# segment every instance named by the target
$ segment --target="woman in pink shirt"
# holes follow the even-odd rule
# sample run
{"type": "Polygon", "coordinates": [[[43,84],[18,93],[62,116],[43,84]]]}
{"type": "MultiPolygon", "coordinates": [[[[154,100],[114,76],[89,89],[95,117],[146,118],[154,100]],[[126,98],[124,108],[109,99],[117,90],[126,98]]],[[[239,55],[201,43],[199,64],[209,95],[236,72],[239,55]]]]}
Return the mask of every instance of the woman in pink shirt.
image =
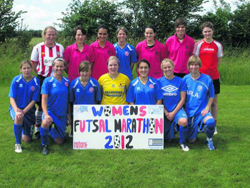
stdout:
{"type": "Polygon", "coordinates": [[[147,26],[145,29],[144,36],[145,34],[145,40],[137,44],[136,48],[136,52],[138,57],[138,61],[142,59],[147,59],[150,64],[151,70],[150,68],[149,76],[150,76],[157,79],[158,78],[162,77],[161,65],[161,61],[166,58],[166,54],[165,52],[164,45],[159,42],[155,39],[156,33],[156,29],[152,26],[147,26]]]}
{"type": "Polygon", "coordinates": [[[176,76],[183,77],[190,72],[187,70],[187,65],[189,57],[193,54],[194,44],[195,43],[193,39],[187,35],[186,34],[186,27],[187,23],[185,19],[181,18],[179,18],[175,21],[175,25],[174,23],[176,33],[172,36],[171,36],[166,40],[165,45],[167,55],[167,59],[168,58],[174,61],[175,66],[174,73],[176,76]]]}
{"type": "Polygon", "coordinates": [[[92,68],[92,77],[98,80],[101,75],[108,73],[107,64],[106,66],[107,61],[110,56],[116,56],[116,52],[114,47],[107,39],[109,34],[109,30],[107,26],[103,25],[102,25],[97,28],[97,40],[93,43],[90,45],[93,49],[95,58],[92,68]]]}
{"type": "Polygon", "coordinates": [[[65,49],[64,54],[63,53],[64,58],[68,64],[68,69],[65,71],[68,73],[68,77],[70,81],[71,81],[79,77],[79,73],[78,69],[81,62],[84,61],[88,61],[92,63],[95,60],[93,50],[91,47],[86,44],[85,43],[86,36],[86,32],[83,27],[78,26],[75,30],[74,35],[73,35],[75,39],[75,43],[69,46],[65,49]]]}

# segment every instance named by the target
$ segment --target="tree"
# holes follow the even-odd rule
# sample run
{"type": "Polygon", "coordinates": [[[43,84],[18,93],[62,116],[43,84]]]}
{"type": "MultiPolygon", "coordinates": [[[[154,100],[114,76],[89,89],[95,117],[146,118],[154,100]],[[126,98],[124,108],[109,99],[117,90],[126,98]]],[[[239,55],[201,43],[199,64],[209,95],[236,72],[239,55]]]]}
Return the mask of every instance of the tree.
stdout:
{"type": "Polygon", "coordinates": [[[73,2],[69,4],[69,6],[66,10],[66,12],[63,12],[63,18],[61,19],[62,23],[59,27],[64,28],[65,33],[70,34],[68,33],[72,33],[72,31],[75,27],[79,25],[85,28],[85,29],[90,36],[96,35],[96,29],[99,25],[104,24],[110,29],[110,36],[115,33],[116,27],[117,26],[126,24],[125,23],[125,19],[124,19],[122,14],[119,10],[118,4],[113,3],[105,0],[84,0],[86,1],[82,2],[79,0],[73,0],[73,2]]]}
{"type": "Polygon", "coordinates": [[[25,11],[20,11],[16,13],[12,11],[13,5],[13,1],[15,0],[0,0],[0,42],[5,42],[6,38],[12,37],[15,33],[15,28],[17,27],[18,23],[17,19],[20,18],[21,14],[25,13],[25,11]]]}

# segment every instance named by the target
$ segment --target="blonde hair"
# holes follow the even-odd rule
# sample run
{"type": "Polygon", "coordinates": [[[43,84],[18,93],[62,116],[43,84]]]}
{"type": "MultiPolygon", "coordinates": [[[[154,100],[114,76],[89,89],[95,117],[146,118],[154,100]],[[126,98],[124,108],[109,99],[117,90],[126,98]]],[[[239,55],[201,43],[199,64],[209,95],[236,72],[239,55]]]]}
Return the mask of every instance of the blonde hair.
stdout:
{"type": "Polygon", "coordinates": [[[82,72],[86,71],[87,72],[91,71],[90,70],[90,62],[88,61],[82,61],[79,66],[79,73],[82,72]]]}
{"type": "Polygon", "coordinates": [[[107,66],[109,63],[109,61],[114,60],[116,60],[119,66],[120,66],[118,58],[115,56],[110,56],[107,61],[107,66]]]}
{"type": "Polygon", "coordinates": [[[45,36],[48,29],[52,29],[55,30],[57,36],[57,29],[56,31],[55,27],[51,26],[47,26],[42,32],[42,37],[44,40],[44,36],[45,36]]]}
{"type": "Polygon", "coordinates": [[[202,64],[201,65],[201,61],[199,57],[195,55],[193,55],[189,58],[188,63],[188,67],[186,68],[190,69],[190,66],[193,64],[198,64],[200,68],[202,64]]]}

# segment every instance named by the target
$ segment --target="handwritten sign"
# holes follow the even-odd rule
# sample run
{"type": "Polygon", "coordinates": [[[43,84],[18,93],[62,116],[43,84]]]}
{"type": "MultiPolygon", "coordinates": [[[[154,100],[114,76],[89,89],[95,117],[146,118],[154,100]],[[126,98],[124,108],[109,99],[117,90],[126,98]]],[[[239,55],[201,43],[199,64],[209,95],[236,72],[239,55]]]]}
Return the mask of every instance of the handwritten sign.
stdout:
{"type": "Polygon", "coordinates": [[[164,132],[163,105],[74,105],[74,113],[73,136],[74,134],[73,143],[73,149],[163,149],[164,145],[164,141],[163,136],[164,132]]]}

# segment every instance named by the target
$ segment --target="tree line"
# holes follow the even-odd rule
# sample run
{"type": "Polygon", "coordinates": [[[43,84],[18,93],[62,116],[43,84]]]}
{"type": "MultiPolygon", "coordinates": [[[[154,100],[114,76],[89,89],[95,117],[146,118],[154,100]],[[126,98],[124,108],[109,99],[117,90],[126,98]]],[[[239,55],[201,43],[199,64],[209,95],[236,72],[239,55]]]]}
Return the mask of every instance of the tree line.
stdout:
{"type": "MultiPolygon", "coordinates": [[[[153,25],[157,31],[157,38],[161,41],[165,41],[166,38],[175,32],[174,26],[174,22],[177,18],[182,17],[188,21],[187,34],[196,39],[202,38],[201,34],[200,25],[205,21],[211,21],[214,25],[215,31],[214,38],[222,43],[226,47],[231,46],[229,47],[249,46],[250,34],[250,2],[247,0],[239,0],[236,5],[236,9],[232,12],[230,5],[223,0],[219,0],[219,5],[213,0],[214,4],[214,8],[212,11],[206,12],[206,7],[202,6],[208,0],[124,0],[120,1],[94,0],[72,0],[63,14],[63,17],[60,19],[62,23],[57,25],[61,28],[61,36],[66,37],[71,36],[74,28],[79,25],[83,26],[86,30],[89,37],[96,36],[96,29],[99,25],[104,24],[110,28],[110,36],[115,36],[115,32],[118,26],[124,26],[128,28],[130,37],[139,41],[143,36],[144,28],[148,25],[153,25]]],[[[16,13],[12,12],[13,0],[0,0],[0,42],[4,42],[7,38],[16,37],[18,34],[18,18],[25,12],[23,11],[16,13]]],[[[28,30],[31,37],[40,34],[40,31],[32,30],[28,30]]]]}

